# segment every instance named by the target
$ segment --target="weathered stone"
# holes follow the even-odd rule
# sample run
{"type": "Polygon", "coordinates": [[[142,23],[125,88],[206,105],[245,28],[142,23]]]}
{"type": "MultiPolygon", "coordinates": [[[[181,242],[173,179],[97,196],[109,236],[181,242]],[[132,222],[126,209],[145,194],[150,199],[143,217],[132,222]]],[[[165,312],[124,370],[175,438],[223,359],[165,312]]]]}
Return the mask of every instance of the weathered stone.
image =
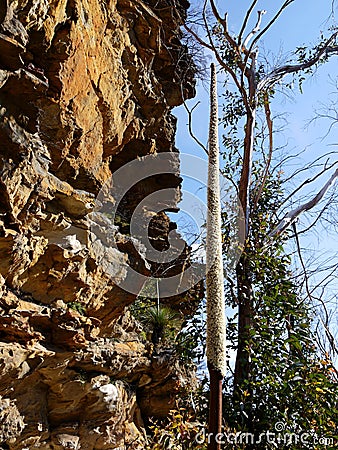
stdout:
{"type": "MultiPolygon", "coordinates": [[[[145,247],[138,238],[128,235],[129,220],[137,204],[146,196],[161,189],[171,188],[170,194],[162,198],[161,205],[148,205],[149,239],[156,250],[163,251],[169,246],[168,234],[174,229],[164,211],[175,211],[180,197],[179,158],[173,158],[171,173],[140,180],[121,201],[122,219],[114,225],[107,215],[97,209],[98,193],[117,170],[129,162],[144,156],[168,152],[178,155],[174,146],[175,120],[170,113],[170,109],[195,93],[191,62],[180,41],[179,20],[170,0],[54,0],[9,0],[0,2],[0,393],[0,447],[13,450],[34,449],[143,449],[145,445],[144,420],[151,416],[164,417],[174,404],[174,400],[189,378],[173,353],[157,352],[153,345],[141,338],[141,326],[127,310],[144,284],[140,280],[132,293],[122,289],[119,284],[128,278],[128,266],[146,277],[169,270],[166,266],[148,261],[145,247]]],[[[185,295],[186,306],[181,295],[165,300],[186,313],[194,310],[193,293],[185,295]]],[[[188,249],[176,233],[176,242],[183,244],[184,252],[170,272],[176,275],[188,261],[188,249]]],[[[183,18],[189,3],[180,0],[177,6],[183,18]]],[[[106,201],[115,204],[114,195],[107,192],[106,201]]]]}

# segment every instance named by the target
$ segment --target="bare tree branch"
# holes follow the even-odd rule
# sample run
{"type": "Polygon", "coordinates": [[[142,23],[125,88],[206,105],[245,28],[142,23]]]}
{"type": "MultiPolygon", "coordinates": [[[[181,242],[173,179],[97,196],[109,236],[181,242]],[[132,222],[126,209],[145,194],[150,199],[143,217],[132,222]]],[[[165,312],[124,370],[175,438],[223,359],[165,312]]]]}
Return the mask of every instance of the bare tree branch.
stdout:
{"type": "Polygon", "coordinates": [[[251,53],[254,47],[254,46],[259,40],[269,29],[276,21],[281,14],[294,0],[286,0],[284,3],[275,15],[270,21],[263,29],[254,39],[251,44],[249,49],[248,50],[249,53],[251,53]]]}
{"type": "Polygon", "coordinates": [[[184,22],[181,23],[181,24],[186,30],[188,32],[193,36],[200,45],[213,51],[213,48],[207,42],[200,38],[200,36],[190,27],[184,22]]]}
{"type": "Polygon", "coordinates": [[[243,45],[245,49],[253,37],[256,33],[257,34],[260,29],[260,27],[263,15],[265,15],[267,11],[265,10],[261,10],[257,12],[258,14],[258,18],[255,26],[252,30],[248,35],[245,40],[243,45]]]}
{"type": "MultiPolygon", "coordinates": [[[[338,161],[333,163],[329,166],[326,165],[328,161],[324,164],[324,168],[319,172],[311,178],[307,178],[307,179],[297,186],[297,188],[292,191],[288,196],[284,198],[282,204],[281,202],[280,207],[284,204],[305,186],[313,182],[317,179],[323,174],[338,164],[338,161]]],[[[322,156],[318,158],[309,165],[297,171],[290,177],[282,181],[285,183],[295,176],[304,171],[316,167],[315,162],[319,161],[324,155],[322,155],[322,156]]]]}
{"type": "Polygon", "coordinates": [[[319,61],[322,56],[328,56],[333,53],[338,53],[338,46],[329,47],[336,39],[338,35],[338,31],[329,37],[322,47],[316,54],[316,55],[309,60],[305,62],[297,64],[291,65],[285,65],[274,70],[267,75],[258,85],[258,90],[266,90],[286,75],[302,71],[311,67],[315,65],[319,61]]]}
{"type": "MultiPolygon", "coordinates": [[[[292,225],[294,233],[297,249],[300,262],[302,267],[304,279],[305,279],[305,285],[307,294],[310,300],[312,300],[312,297],[310,291],[308,278],[307,271],[302,255],[301,250],[299,239],[296,226],[296,225],[295,221],[292,225]]],[[[326,317],[328,317],[328,315],[326,310],[325,308],[326,313],[326,317]]],[[[306,300],[304,299],[303,299],[301,303],[302,303],[306,300]]]]}
{"type": "MultiPolygon", "coordinates": [[[[251,111],[250,102],[248,99],[246,91],[243,86],[239,81],[237,76],[235,72],[224,60],[219,53],[218,49],[216,47],[210,31],[206,17],[206,2],[205,0],[203,11],[203,18],[205,26],[209,41],[208,48],[212,50],[217,61],[225,70],[231,77],[235,84],[241,94],[243,101],[247,111],[251,111]]],[[[237,45],[235,41],[231,37],[223,27],[224,35],[225,33],[226,38],[233,49],[238,52],[237,45]]],[[[213,1],[211,0],[211,5],[215,10],[214,15],[216,11],[215,17],[221,18],[220,17],[216,8],[213,1]]],[[[222,23],[222,21],[219,22],[222,23]]]]}
{"type": "Polygon", "coordinates": [[[189,133],[192,138],[203,150],[207,155],[208,153],[208,151],[205,145],[197,138],[192,129],[192,115],[194,110],[200,103],[200,101],[197,102],[192,108],[193,109],[189,109],[185,101],[184,100],[183,104],[188,116],[188,129],[189,133]]]}
{"type": "Polygon", "coordinates": [[[335,182],[338,175],[338,170],[337,168],[331,177],[319,192],[310,200],[304,204],[299,206],[285,215],[285,216],[274,229],[270,232],[268,236],[271,237],[277,236],[284,232],[289,226],[293,224],[300,215],[302,213],[311,209],[319,203],[329,189],[335,182]]]}
{"type": "Polygon", "coordinates": [[[242,45],[242,38],[245,30],[247,26],[248,21],[252,12],[258,1],[259,0],[253,0],[252,4],[250,6],[247,11],[238,37],[238,46],[241,47],[242,45]]]}
{"type": "Polygon", "coordinates": [[[305,302],[309,298],[312,302],[315,300],[319,301],[323,310],[325,314],[325,323],[319,315],[319,317],[325,332],[325,334],[333,352],[334,353],[338,352],[336,347],[334,338],[329,328],[329,316],[328,311],[326,305],[324,301],[321,297],[313,296],[314,289],[310,290],[309,283],[309,279],[304,261],[302,256],[300,244],[298,234],[295,221],[292,225],[294,232],[299,259],[302,267],[305,284],[305,287],[307,295],[302,300],[301,304],[305,302]]]}
{"type": "Polygon", "coordinates": [[[329,199],[326,204],[320,211],[317,215],[315,219],[309,226],[304,229],[303,229],[300,231],[298,231],[298,235],[307,233],[310,229],[314,228],[317,223],[319,222],[326,210],[330,207],[331,203],[331,199],[329,199]]]}
{"type": "Polygon", "coordinates": [[[229,35],[227,27],[227,14],[226,14],[224,19],[222,19],[215,5],[214,0],[210,0],[212,11],[217,21],[222,25],[224,34],[225,37],[228,42],[233,48],[237,48],[237,45],[234,39],[229,35]]]}

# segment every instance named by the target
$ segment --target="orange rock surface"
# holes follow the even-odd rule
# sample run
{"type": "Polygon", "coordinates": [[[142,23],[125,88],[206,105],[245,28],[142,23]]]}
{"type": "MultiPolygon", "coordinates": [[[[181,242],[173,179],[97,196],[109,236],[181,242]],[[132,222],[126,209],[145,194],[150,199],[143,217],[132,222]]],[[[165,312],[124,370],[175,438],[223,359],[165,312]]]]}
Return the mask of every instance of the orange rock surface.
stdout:
{"type": "MultiPolygon", "coordinates": [[[[93,213],[100,190],[113,173],[128,162],[146,155],[177,151],[174,146],[175,122],[169,111],[194,94],[193,70],[186,48],[180,43],[179,16],[184,17],[188,2],[179,0],[179,11],[173,9],[171,0],[54,0],[9,0],[0,3],[0,366],[0,447],[11,449],[144,449],[144,419],[150,416],[164,417],[174,404],[175,398],[188,376],[173,354],[163,351],[154,352],[153,345],[141,337],[139,324],[128,311],[137,294],[123,290],[118,283],[126,277],[126,265],[130,264],[147,277],[159,268],[147,261],[146,255],[125,229],[132,208],[145,194],[168,186],[174,188],[174,197],[168,200],[171,210],[179,198],[179,169],[173,174],[139,183],[128,198],[120,224],[108,230],[103,215],[95,226],[100,238],[91,242],[88,217],[93,213]],[[100,234],[108,234],[106,242],[100,234]],[[110,238],[117,244],[112,248],[110,238]]],[[[171,225],[165,213],[160,213],[153,221],[151,238],[159,250],[165,247],[171,225]]],[[[172,300],[176,307],[183,300],[181,295],[172,300]]]]}

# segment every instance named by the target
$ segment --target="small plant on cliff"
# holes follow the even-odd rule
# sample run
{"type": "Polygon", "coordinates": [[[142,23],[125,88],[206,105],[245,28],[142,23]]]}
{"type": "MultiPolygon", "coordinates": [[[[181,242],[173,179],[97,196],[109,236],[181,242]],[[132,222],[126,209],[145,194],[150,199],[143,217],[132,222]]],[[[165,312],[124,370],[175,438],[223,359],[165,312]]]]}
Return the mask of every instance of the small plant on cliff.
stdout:
{"type": "Polygon", "coordinates": [[[140,321],[151,334],[151,339],[154,345],[170,340],[174,340],[175,335],[179,328],[179,318],[177,313],[169,308],[164,306],[152,306],[145,310],[140,317],[140,321]]]}
{"type": "Polygon", "coordinates": [[[69,308],[73,310],[78,312],[78,313],[82,315],[86,315],[86,307],[79,302],[69,302],[67,305],[69,308]]]}

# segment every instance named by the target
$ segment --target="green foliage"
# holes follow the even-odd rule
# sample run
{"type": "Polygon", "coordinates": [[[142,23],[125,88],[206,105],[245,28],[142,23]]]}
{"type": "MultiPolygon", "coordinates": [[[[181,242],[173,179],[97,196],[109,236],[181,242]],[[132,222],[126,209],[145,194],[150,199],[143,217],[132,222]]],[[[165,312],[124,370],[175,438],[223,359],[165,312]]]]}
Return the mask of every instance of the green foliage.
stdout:
{"type": "MultiPolygon", "coordinates": [[[[191,317],[183,318],[180,313],[172,310],[168,307],[162,306],[158,308],[156,299],[141,296],[131,305],[130,310],[133,315],[141,324],[143,328],[140,335],[144,341],[148,339],[156,344],[160,342],[165,345],[170,347],[175,350],[177,357],[182,363],[194,366],[200,364],[205,354],[205,328],[204,305],[191,317]]],[[[153,297],[156,295],[156,286],[151,283],[142,291],[142,295],[147,293],[153,297]]]]}
{"type": "Polygon", "coordinates": [[[223,124],[227,127],[231,127],[235,131],[236,128],[239,122],[245,115],[245,108],[242,97],[236,92],[226,89],[223,95],[226,100],[222,107],[223,111],[223,124]]]}
{"type": "Polygon", "coordinates": [[[130,224],[127,218],[120,214],[116,214],[114,217],[114,225],[118,226],[120,230],[120,232],[128,235],[129,233],[130,235],[130,224]]]}
{"type": "Polygon", "coordinates": [[[105,210],[104,214],[106,217],[112,221],[113,225],[119,227],[119,231],[124,234],[129,235],[130,233],[130,220],[128,216],[118,211],[114,214],[111,213],[105,210]]]}
{"type": "Polygon", "coordinates": [[[154,304],[154,300],[142,297],[139,297],[137,301],[131,306],[130,310],[134,317],[143,325],[143,338],[149,336],[154,345],[161,343],[166,345],[175,346],[175,338],[181,326],[182,321],[179,314],[168,307],[154,304]]]}
{"type": "Polygon", "coordinates": [[[158,307],[157,306],[153,306],[144,311],[141,317],[141,321],[145,326],[152,334],[151,340],[155,345],[161,342],[173,340],[179,326],[178,315],[176,312],[167,307],[162,306],[158,307]]]}
{"type": "Polygon", "coordinates": [[[76,372],[75,380],[78,381],[83,384],[87,383],[89,381],[90,375],[88,372],[81,368],[77,368],[75,367],[71,369],[75,372],[76,372]]]}
{"type": "MultiPolygon", "coordinates": [[[[338,416],[337,405],[338,397],[331,364],[329,360],[320,358],[312,341],[312,321],[309,305],[302,297],[290,269],[291,258],[284,249],[284,243],[280,238],[266,244],[268,231],[273,227],[273,211],[276,210],[282,196],[283,181],[279,175],[268,178],[255,210],[251,212],[251,236],[246,251],[249,264],[251,285],[253,289],[252,324],[249,337],[246,343],[250,358],[250,374],[240,387],[240,395],[233,397],[233,380],[231,376],[226,379],[224,386],[225,392],[224,415],[227,419],[227,423],[232,430],[253,432],[256,436],[269,430],[275,432],[274,425],[279,422],[283,424],[285,433],[295,433],[308,432],[320,436],[334,437],[335,433],[335,425],[338,416]]],[[[237,343],[237,313],[228,322],[228,338],[235,350],[237,343]]],[[[259,183],[260,164],[256,163],[254,167],[253,179],[259,183]]],[[[275,448],[273,444],[263,443],[254,447],[264,449],[275,448]]],[[[312,441],[310,446],[295,447],[291,448],[314,448],[312,441]]],[[[278,448],[290,448],[281,444],[278,448]]],[[[228,304],[233,307],[234,303],[229,300],[228,304]]],[[[285,236],[284,241],[289,237],[285,236]]]]}
{"type": "Polygon", "coordinates": [[[194,364],[198,366],[202,361],[205,354],[205,317],[203,313],[203,308],[201,308],[194,316],[184,322],[181,329],[177,335],[175,341],[176,352],[180,360],[181,361],[187,364],[194,364]]]}
{"type": "Polygon", "coordinates": [[[149,428],[151,435],[149,436],[148,443],[146,450],[164,450],[168,449],[183,450],[206,450],[207,448],[206,443],[200,443],[203,439],[199,437],[201,431],[205,428],[205,424],[200,423],[196,418],[194,414],[190,413],[186,408],[180,408],[171,411],[167,420],[160,422],[152,422],[149,428]]]}
{"type": "Polygon", "coordinates": [[[71,309],[72,309],[82,315],[86,315],[86,307],[82,304],[79,302],[70,302],[66,305],[71,309]]]}

